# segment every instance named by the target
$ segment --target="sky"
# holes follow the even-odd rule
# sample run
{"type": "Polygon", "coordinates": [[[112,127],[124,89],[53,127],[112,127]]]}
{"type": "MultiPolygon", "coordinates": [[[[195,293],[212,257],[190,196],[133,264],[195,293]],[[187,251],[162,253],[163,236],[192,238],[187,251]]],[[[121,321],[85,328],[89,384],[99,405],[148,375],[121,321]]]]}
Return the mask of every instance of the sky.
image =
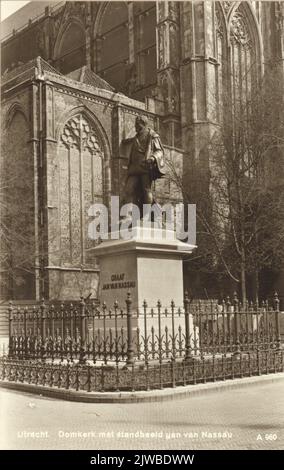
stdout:
{"type": "Polygon", "coordinates": [[[28,1],[8,0],[1,0],[1,21],[2,21],[9,16],[15,12],[19,9],[23,7],[26,4],[30,2],[28,1]]]}

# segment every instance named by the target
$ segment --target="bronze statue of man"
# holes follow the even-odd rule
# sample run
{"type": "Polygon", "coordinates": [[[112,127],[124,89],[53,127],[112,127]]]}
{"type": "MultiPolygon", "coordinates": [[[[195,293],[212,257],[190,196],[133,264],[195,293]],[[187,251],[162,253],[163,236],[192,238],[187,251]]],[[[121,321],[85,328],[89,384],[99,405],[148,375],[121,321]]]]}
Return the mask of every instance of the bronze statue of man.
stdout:
{"type": "Polygon", "coordinates": [[[132,203],[137,205],[142,212],[143,204],[148,204],[152,205],[154,202],[152,190],[152,182],[159,178],[162,178],[165,174],[165,167],[164,150],[159,135],[149,127],[147,118],[143,116],[137,116],[135,123],[136,135],[132,138],[126,139],[122,142],[124,155],[128,158],[128,171],[123,196],[123,204],[132,203]]]}

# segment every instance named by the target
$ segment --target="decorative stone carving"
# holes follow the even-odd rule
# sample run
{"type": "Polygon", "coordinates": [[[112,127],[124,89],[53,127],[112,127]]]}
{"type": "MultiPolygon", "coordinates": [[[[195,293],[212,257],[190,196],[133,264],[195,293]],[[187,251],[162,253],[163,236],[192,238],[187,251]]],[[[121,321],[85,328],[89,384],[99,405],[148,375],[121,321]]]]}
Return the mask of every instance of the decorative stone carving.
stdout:
{"type": "Polygon", "coordinates": [[[166,56],[167,50],[167,40],[166,23],[164,23],[159,26],[158,31],[158,59],[159,69],[164,69],[167,65],[167,60],[166,56]]]}
{"type": "Polygon", "coordinates": [[[169,1],[168,6],[168,14],[169,18],[173,20],[173,21],[177,21],[178,19],[178,9],[179,7],[178,2],[174,1],[169,1]]]}
{"type": "Polygon", "coordinates": [[[65,126],[61,136],[61,140],[66,147],[75,147],[83,149],[81,150],[89,149],[90,152],[94,154],[101,154],[101,151],[97,136],[94,131],[86,120],[82,115],[78,115],[70,119],[65,126]]]}
{"type": "Polygon", "coordinates": [[[284,33],[284,3],[282,2],[276,2],[275,8],[276,24],[277,30],[283,33],[284,33]]]}
{"type": "Polygon", "coordinates": [[[252,43],[250,33],[246,22],[245,19],[242,14],[239,10],[236,10],[236,11],[232,19],[231,26],[231,42],[235,41],[236,42],[242,46],[247,48],[251,48],[252,47],[252,43]]]}
{"type": "Polygon", "coordinates": [[[228,13],[231,8],[235,3],[236,2],[230,1],[223,1],[221,2],[222,4],[226,14],[228,14],[228,13]]]}

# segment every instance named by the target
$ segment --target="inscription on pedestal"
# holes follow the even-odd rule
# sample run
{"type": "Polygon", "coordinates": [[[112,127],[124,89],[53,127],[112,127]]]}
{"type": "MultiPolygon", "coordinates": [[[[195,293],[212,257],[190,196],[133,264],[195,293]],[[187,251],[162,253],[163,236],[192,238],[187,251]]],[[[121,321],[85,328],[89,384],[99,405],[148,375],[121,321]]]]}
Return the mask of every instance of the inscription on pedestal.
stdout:
{"type": "Polygon", "coordinates": [[[112,282],[108,283],[104,283],[102,287],[102,290],[115,289],[128,289],[135,288],[136,286],[136,282],[132,280],[126,280],[125,277],[125,273],[120,273],[118,274],[111,274],[110,281],[112,282]]]}

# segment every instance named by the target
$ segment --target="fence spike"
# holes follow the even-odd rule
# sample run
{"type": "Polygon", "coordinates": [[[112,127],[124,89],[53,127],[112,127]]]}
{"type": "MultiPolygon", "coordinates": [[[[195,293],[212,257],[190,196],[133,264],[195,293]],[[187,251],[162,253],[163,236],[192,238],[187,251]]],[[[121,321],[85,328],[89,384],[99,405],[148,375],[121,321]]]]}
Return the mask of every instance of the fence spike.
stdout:
{"type": "Polygon", "coordinates": [[[238,296],[236,291],[234,291],[233,295],[233,299],[234,303],[239,302],[238,296]]]}
{"type": "Polygon", "coordinates": [[[275,290],[274,296],[275,310],[278,311],[279,311],[279,307],[280,303],[278,295],[278,294],[275,290]]]}
{"type": "Polygon", "coordinates": [[[230,309],[231,305],[230,297],[228,296],[227,296],[226,300],[226,304],[228,311],[230,309]]]}

